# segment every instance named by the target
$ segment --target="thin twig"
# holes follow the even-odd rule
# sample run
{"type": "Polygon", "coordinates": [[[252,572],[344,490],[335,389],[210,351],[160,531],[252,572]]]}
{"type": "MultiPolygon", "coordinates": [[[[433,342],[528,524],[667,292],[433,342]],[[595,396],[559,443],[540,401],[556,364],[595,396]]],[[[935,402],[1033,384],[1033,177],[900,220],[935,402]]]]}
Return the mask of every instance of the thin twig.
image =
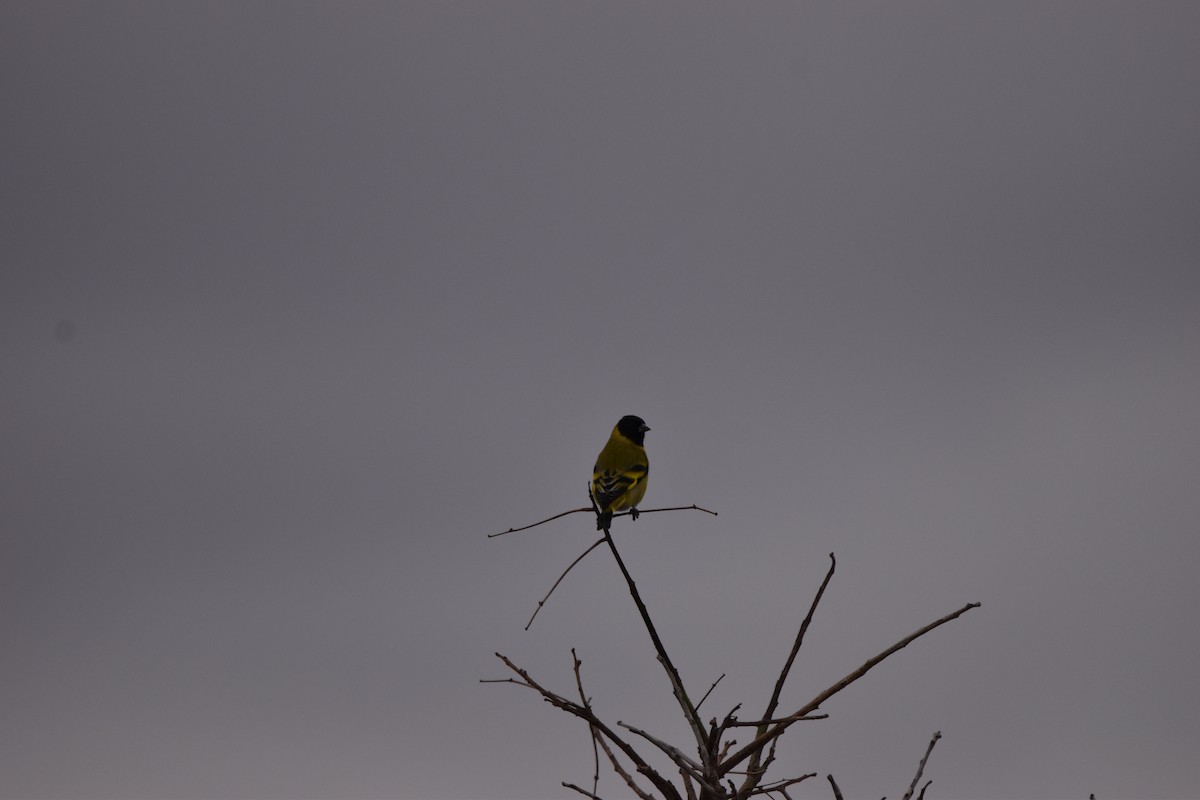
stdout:
{"type": "MultiPolygon", "coordinates": [[[[924,800],[926,791],[929,786],[932,782],[932,780],[928,780],[923,786],[918,796],[918,800],[924,800]]],[[[1091,800],[1094,800],[1094,795],[1093,795],[1091,800]]]]}
{"type": "Polygon", "coordinates": [[[788,657],[778,677],[770,700],[762,718],[768,719],[773,715],[778,705],[780,695],[791,668],[802,644],[806,633],[811,623],[817,607],[836,570],[836,558],[834,553],[829,553],[830,565],[825,577],[813,599],[807,614],[802,622],[788,657]]]}
{"type": "Polygon", "coordinates": [[[695,707],[698,713],[699,708],[715,688],[726,675],[724,672],[722,675],[717,678],[706,692],[702,698],[697,702],[695,707]]]}
{"type": "Polygon", "coordinates": [[[766,726],[803,721],[809,721],[827,719],[829,714],[816,714],[818,715],[792,716],[768,720],[761,720],[741,722],[736,720],[729,723],[724,727],[753,727],[766,726]]]}
{"type": "Polygon", "coordinates": [[[600,538],[581,554],[566,568],[543,598],[539,601],[535,611],[525,626],[525,630],[529,630],[534,620],[551,595],[571,570],[587,555],[593,550],[605,541],[600,538]]]}
{"type": "MultiPolygon", "coordinates": [[[[519,527],[511,528],[501,532],[488,534],[487,538],[495,538],[516,532],[524,531],[574,513],[593,511],[593,507],[581,507],[568,510],[531,524],[519,527]]],[[[669,507],[650,509],[639,509],[639,514],[655,513],[665,511],[696,510],[713,515],[718,516],[717,512],[693,504],[689,506],[669,507]]],[[[616,512],[613,517],[631,515],[632,511],[616,512]]]]}
{"type": "Polygon", "coordinates": [[[768,749],[768,753],[766,758],[763,762],[758,773],[754,778],[754,786],[757,788],[758,781],[761,781],[770,765],[773,764],[776,758],[776,750],[779,740],[775,738],[771,743],[768,749]]]}
{"type": "MultiPolygon", "coordinates": [[[[639,515],[659,512],[685,510],[697,510],[715,516],[720,516],[717,512],[693,504],[688,506],[672,507],[667,507],[651,509],[639,509],[639,515]]],[[[630,511],[618,512],[613,516],[621,516],[632,513],[630,511]]]]}
{"type": "Polygon", "coordinates": [[[911,800],[933,748],[941,737],[940,730],[934,733],[920,762],[916,773],[912,781],[908,790],[904,795],[903,800],[911,800]]]}
{"type": "Polygon", "coordinates": [[[509,683],[527,688],[534,689],[534,687],[527,683],[511,678],[501,678],[499,679],[479,679],[479,683],[509,683]]]}
{"type": "MultiPolygon", "coordinates": [[[[581,702],[589,713],[594,713],[591,707],[590,702],[583,689],[580,670],[581,662],[576,653],[575,648],[571,648],[571,652],[576,683],[581,702]]],[[[594,765],[593,788],[593,793],[598,790],[599,769],[598,748],[597,741],[599,737],[595,726],[589,723],[589,732],[593,748],[594,765]]]]}
{"type": "Polygon", "coordinates": [[[588,792],[574,784],[566,782],[561,783],[565,788],[569,788],[594,800],[604,800],[592,792],[588,792]]]}
{"type": "MultiPolygon", "coordinates": [[[[589,722],[589,730],[592,736],[595,764],[595,770],[593,792],[598,791],[598,780],[599,770],[596,749],[597,744],[604,751],[613,769],[625,782],[628,787],[643,800],[654,800],[654,798],[642,789],[622,766],[608,745],[604,737],[598,735],[596,727],[589,722]]],[[[573,657],[577,688],[584,705],[589,712],[594,713],[582,687],[581,674],[581,661],[578,657],[573,647],[571,651],[573,657]]]]}
{"type": "MultiPolygon", "coordinates": [[[[808,611],[800,626],[792,647],[776,681],[771,697],[764,713],[763,721],[757,724],[756,736],[761,736],[766,733],[768,726],[772,724],[771,718],[777,708],[782,690],[819,604],[836,570],[836,556],[830,552],[830,566],[811,603],[808,611]]],[[[773,746],[764,762],[762,749],[752,754],[747,770],[749,775],[740,788],[743,793],[751,792],[762,778],[773,761],[774,750],[773,746]]]]}
{"type": "Polygon", "coordinates": [[[774,782],[767,786],[758,787],[747,794],[742,795],[747,797],[759,794],[766,794],[777,791],[783,792],[786,796],[785,788],[811,778],[816,777],[817,773],[809,773],[798,777],[774,782]]]}
{"type": "Polygon", "coordinates": [[[844,799],[839,787],[832,774],[828,774],[827,778],[832,788],[834,794],[835,800],[844,800],[844,799]]]}
{"type": "Polygon", "coordinates": [[[633,778],[623,767],[610,748],[606,740],[602,737],[596,737],[595,741],[597,741],[608,758],[613,769],[625,782],[628,787],[642,800],[656,800],[650,794],[637,785],[633,778]]]}
{"type": "MultiPolygon", "coordinates": [[[[799,718],[807,715],[821,706],[824,702],[856,681],[881,662],[918,638],[943,625],[957,618],[971,609],[980,607],[981,603],[973,602],[921,628],[875,656],[822,692],[790,716],[799,718]]],[[[768,742],[782,734],[793,722],[785,722],[772,727],[723,761],[718,767],[719,774],[724,775],[748,757],[760,749],[768,742]]]]}
{"type": "Polygon", "coordinates": [[[488,534],[486,538],[494,538],[516,532],[527,530],[541,525],[570,514],[591,511],[591,507],[582,507],[565,511],[537,522],[517,528],[511,528],[503,532],[488,534]]]}

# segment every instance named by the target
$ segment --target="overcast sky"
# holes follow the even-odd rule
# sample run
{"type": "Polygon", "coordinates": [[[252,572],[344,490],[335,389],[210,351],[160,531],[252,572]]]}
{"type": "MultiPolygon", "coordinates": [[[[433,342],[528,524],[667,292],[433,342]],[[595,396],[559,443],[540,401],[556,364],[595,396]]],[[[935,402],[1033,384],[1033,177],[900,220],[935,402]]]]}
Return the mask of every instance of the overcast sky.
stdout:
{"type": "MultiPolygon", "coordinates": [[[[1200,4],[1181,3],[50,3],[6,1],[0,14],[0,796],[6,800],[382,798],[468,800],[571,797],[560,781],[590,782],[588,730],[519,687],[478,683],[504,675],[499,649],[553,689],[574,692],[569,648],[576,647],[598,712],[686,744],[688,733],[611,557],[597,550],[565,580],[529,632],[522,629],[540,596],[596,534],[584,514],[499,540],[484,535],[581,505],[594,458],[620,415],[644,416],[652,471],[645,507],[701,503],[721,516],[681,512],[618,520],[614,534],[689,688],[698,694],[727,672],[705,709],[759,711],[833,551],[839,567],[782,699],[793,709],[897,639],[972,600],[984,605],[895,655],[784,740],[779,776],[818,772],[793,798],[829,798],[828,772],[850,797],[901,797],[933,731],[944,733],[926,768],[930,799],[1194,798],[1200,661],[1200,4]]],[[[607,771],[599,788],[606,800],[629,794],[607,771]]]]}

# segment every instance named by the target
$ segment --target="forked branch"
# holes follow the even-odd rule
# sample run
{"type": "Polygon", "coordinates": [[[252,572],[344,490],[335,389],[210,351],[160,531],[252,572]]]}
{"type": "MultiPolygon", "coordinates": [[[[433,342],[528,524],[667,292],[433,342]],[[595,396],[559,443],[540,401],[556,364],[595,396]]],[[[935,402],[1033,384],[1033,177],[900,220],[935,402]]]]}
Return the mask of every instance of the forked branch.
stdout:
{"type": "Polygon", "coordinates": [[[621,751],[667,800],[682,800],[676,788],[649,765],[633,747],[594,714],[589,707],[574,702],[543,687],[532,678],[527,671],[517,666],[505,656],[497,652],[495,655],[512,671],[521,679],[512,682],[534,689],[550,704],[587,722],[621,751]]]}
{"type": "Polygon", "coordinates": [[[718,765],[719,774],[723,776],[747,758],[760,750],[765,745],[785,732],[787,728],[797,720],[817,709],[826,701],[863,676],[878,664],[915,640],[935,629],[957,618],[971,609],[979,607],[980,603],[969,603],[960,609],[937,620],[911,634],[869,660],[818,695],[791,715],[795,720],[789,720],[773,726],[724,760],[718,765]]]}

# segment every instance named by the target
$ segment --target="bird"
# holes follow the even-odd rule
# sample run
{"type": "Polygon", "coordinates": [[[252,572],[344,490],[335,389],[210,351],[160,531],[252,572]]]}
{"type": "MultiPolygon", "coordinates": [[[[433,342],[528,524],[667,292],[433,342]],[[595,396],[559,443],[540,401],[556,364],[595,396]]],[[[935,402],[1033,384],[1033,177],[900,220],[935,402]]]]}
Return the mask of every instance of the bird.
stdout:
{"type": "Polygon", "coordinates": [[[650,429],[641,417],[626,414],[614,427],[608,440],[598,456],[593,471],[591,486],[591,495],[598,511],[597,530],[607,530],[611,523],[613,512],[629,510],[631,517],[636,520],[640,511],[635,507],[644,498],[647,486],[648,460],[644,445],[645,433],[650,429]]]}

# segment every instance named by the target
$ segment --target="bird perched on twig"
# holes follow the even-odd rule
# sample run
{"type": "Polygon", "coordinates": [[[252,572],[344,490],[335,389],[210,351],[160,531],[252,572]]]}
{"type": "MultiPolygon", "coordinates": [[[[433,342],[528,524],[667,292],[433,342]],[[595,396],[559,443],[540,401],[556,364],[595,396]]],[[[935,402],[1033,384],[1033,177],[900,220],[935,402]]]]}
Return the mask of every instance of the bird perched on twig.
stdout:
{"type": "Polygon", "coordinates": [[[641,417],[626,415],[617,423],[595,463],[591,486],[591,495],[599,511],[597,530],[608,530],[615,511],[630,510],[631,517],[636,520],[639,513],[636,506],[644,497],[647,487],[648,465],[647,455],[643,445],[645,433],[650,429],[641,417]]]}

